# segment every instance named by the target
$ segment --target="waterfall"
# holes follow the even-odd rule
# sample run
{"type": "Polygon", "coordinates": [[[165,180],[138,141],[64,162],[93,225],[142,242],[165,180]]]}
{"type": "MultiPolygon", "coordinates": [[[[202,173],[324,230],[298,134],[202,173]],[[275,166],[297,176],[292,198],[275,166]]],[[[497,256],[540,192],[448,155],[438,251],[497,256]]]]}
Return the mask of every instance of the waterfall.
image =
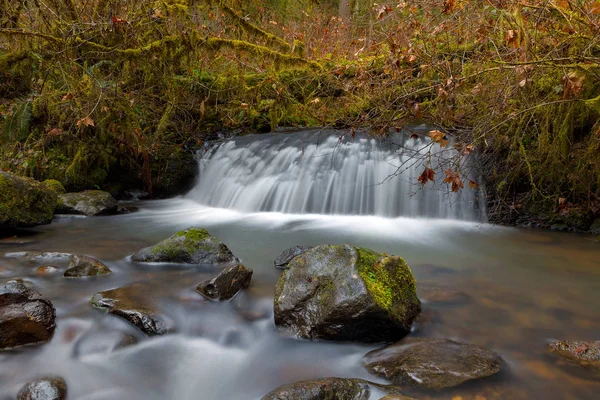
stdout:
{"type": "Polygon", "coordinates": [[[358,134],[354,137],[349,132],[325,130],[245,136],[228,141],[199,155],[199,179],[187,197],[207,206],[232,209],[247,212],[274,212],[304,214],[376,215],[386,217],[417,217],[457,219],[473,221],[486,221],[485,204],[481,190],[469,187],[469,179],[479,183],[474,154],[460,155],[451,144],[443,149],[429,139],[426,128],[418,127],[419,135],[403,132],[384,139],[358,134]],[[465,187],[457,193],[451,192],[449,185],[442,183],[445,169],[460,158],[460,169],[465,187]],[[423,187],[417,180],[427,164],[436,171],[435,182],[429,182],[423,187]]]}

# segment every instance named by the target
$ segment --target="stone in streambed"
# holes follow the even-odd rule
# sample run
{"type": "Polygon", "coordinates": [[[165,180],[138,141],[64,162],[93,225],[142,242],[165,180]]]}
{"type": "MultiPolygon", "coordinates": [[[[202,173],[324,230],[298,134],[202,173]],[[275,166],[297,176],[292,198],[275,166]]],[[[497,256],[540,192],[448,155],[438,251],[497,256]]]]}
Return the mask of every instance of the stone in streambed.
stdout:
{"type": "Polygon", "coordinates": [[[27,383],[19,392],[17,396],[17,400],[63,400],[67,398],[67,386],[65,380],[59,377],[45,377],[47,378],[38,379],[27,383]]]}
{"type": "Polygon", "coordinates": [[[421,300],[428,303],[436,303],[444,305],[457,305],[467,303],[471,298],[465,293],[447,286],[429,283],[425,283],[417,285],[417,292],[421,300]]]}
{"type": "Polygon", "coordinates": [[[584,367],[590,367],[594,369],[600,369],[600,341],[554,341],[549,344],[549,347],[552,352],[563,357],[577,362],[584,367]]]}
{"type": "Polygon", "coordinates": [[[240,264],[225,269],[216,277],[211,280],[204,281],[197,286],[196,291],[206,298],[213,300],[228,300],[232,298],[240,291],[248,287],[252,278],[253,270],[247,268],[240,264]]]}
{"type": "Polygon", "coordinates": [[[53,274],[59,272],[59,268],[55,266],[51,265],[44,265],[39,267],[33,272],[37,275],[41,276],[45,276],[53,274]]]}
{"type": "Polygon", "coordinates": [[[214,265],[239,262],[239,259],[233,255],[227,246],[216,238],[212,236],[204,229],[191,227],[183,231],[178,232],[169,238],[153,246],[142,249],[132,256],[132,260],[136,262],[155,262],[197,264],[214,265]]]}
{"type": "Polygon", "coordinates": [[[21,177],[8,172],[0,171],[0,231],[33,226],[48,224],[52,221],[54,210],[57,204],[57,195],[55,191],[48,186],[32,179],[21,177]]]}
{"type": "Polygon", "coordinates": [[[143,332],[149,335],[162,335],[173,331],[174,327],[172,322],[169,317],[161,313],[153,303],[151,289],[142,284],[134,284],[125,287],[104,291],[97,293],[91,298],[90,303],[95,307],[122,318],[138,328],[143,332]]]}
{"type": "Polygon", "coordinates": [[[97,259],[83,255],[71,255],[68,268],[63,275],[70,278],[83,277],[97,276],[110,274],[111,270],[105,265],[97,259]]]}
{"type": "Polygon", "coordinates": [[[55,212],[58,214],[70,214],[92,216],[116,214],[118,206],[117,202],[110,193],[98,190],[89,190],[84,192],[62,194],[58,196],[58,204],[55,212]]]}
{"type": "Polygon", "coordinates": [[[285,268],[293,258],[304,253],[313,247],[307,246],[298,246],[298,245],[289,248],[280,253],[278,257],[274,261],[275,267],[281,268],[285,268]]]}
{"type": "Polygon", "coordinates": [[[7,349],[49,341],[54,333],[56,312],[54,307],[50,301],[44,298],[38,293],[30,289],[20,282],[13,281],[0,286],[0,349],[7,349]]]}
{"type": "Polygon", "coordinates": [[[313,248],[298,256],[294,257],[280,277],[275,290],[274,307],[275,325],[301,338],[349,341],[377,342],[398,340],[410,332],[412,322],[420,312],[420,302],[416,294],[415,281],[409,268],[401,257],[383,255],[367,249],[346,245],[322,245],[313,248]]]}
{"type": "Polygon", "coordinates": [[[472,380],[479,379],[491,376],[499,372],[502,362],[501,358],[494,352],[471,344],[445,339],[411,338],[371,352],[366,355],[364,360],[366,369],[373,374],[385,378],[395,385],[411,386],[436,390],[453,387],[472,380]]]}

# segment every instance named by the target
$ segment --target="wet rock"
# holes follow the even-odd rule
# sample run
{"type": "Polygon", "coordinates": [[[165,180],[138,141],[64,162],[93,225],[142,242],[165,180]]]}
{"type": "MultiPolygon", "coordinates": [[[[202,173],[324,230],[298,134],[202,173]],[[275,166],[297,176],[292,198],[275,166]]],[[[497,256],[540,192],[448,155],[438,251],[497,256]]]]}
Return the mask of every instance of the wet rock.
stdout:
{"type": "Polygon", "coordinates": [[[206,298],[213,300],[228,300],[234,297],[239,291],[248,287],[251,281],[253,270],[247,268],[240,264],[229,267],[224,270],[216,277],[211,280],[208,280],[201,283],[196,287],[196,291],[206,298]]]}
{"type": "Polygon", "coordinates": [[[293,246],[283,251],[274,261],[274,265],[279,268],[285,268],[294,257],[298,256],[311,249],[311,246],[293,246]]]}
{"type": "Polygon", "coordinates": [[[471,344],[444,339],[412,338],[369,353],[365,356],[365,367],[369,372],[387,379],[396,385],[414,386],[420,388],[437,390],[456,386],[468,381],[487,377],[495,374],[500,371],[502,360],[497,354],[489,350],[471,344]]]}
{"type": "Polygon", "coordinates": [[[583,366],[588,367],[592,367],[595,369],[600,369],[600,341],[554,341],[549,344],[549,347],[552,352],[565,358],[576,361],[583,366]]]}
{"type": "Polygon", "coordinates": [[[50,275],[59,272],[59,268],[55,266],[49,265],[46,265],[36,268],[35,273],[36,275],[43,276],[50,275]]]}
{"type": "Polygon", "coordinates": [[[464,292],[445,286],[434,284],[419,284],[417,287],[417,292],[421,300],[430,303],[441,303],[447,305],[452,305],[463,304],[469,301],[470,297],[464,292]]]}
{"type": "Polygon", "coordinates": [[[139,208],[134,206],[119,206],[117,212],[119,214],[127,214],[139,211],[139,208]]]}
{"type": "Polygon", "coordinates": [[[17,400],[63,400],[67,398],[67,386],[65,380],[59,377],[46,377],[48,378],[37,379],[26,384],[19,392],[17,396],[17,400]]]}
{"type": "Polygon", "coordinates": [[[77,277],[85,277],[105,275],[110,274],[112,271],[105,265],[97,259],[83,255],[72,255],[68,267],[63,276],[72,278],[77,277]]]}
{"type": "Polygon", "coordinates": [[[157,308],[152,304],[151,295],[149,288],[140,284],[134,284],[129,286],[105,291],[97,293],[92,297],[90,301],[93,306],[109,313],[120,317],[126,320],[148,335],[162,335],[173,331],[174,327],[172,321],[165,315],[161,314],[157,308]]]}
{"type": "Polygon", "coordinates": [[[20,177],[8,172],[0,171],[0,231],[14,228],[29,227],[40,225],[48,224],[52,221],[54,210],[57,204],[57,195],[55,191],[49,187],[39,182],[32,179],[20,177]]]}
{"type": "Polygon", "coordinates": [[[107,192],[96,190],[90,190],[77,193],[68,193],[59,195],[58,200],[58,204],[55,212],[58,214],[71,214],[91,216],[116,214],[117,210],[117,201],[107,192]]]}
{"type": "Polygon", "coordinates": [[[233,255],[227,246],[216,238],[210,235],[205,229],[200,229],[191,227],[183,231],[178,232],[169,238],[153,246],[142,249],[132,256],[132,260],[138,262],[160,262],[194,264],[208,264],[212,265],[239,262],[239,259],[233,255]]]}
{"type": "Polygon", "coordinates": [[[294,258],[280,277],[275,290],[274,307],[275,324],[297,336],[310,339],[353,340],[367,342],[393,341],[401,338],[410,332],[412,322],[420,312],[420,303],[415,291],[415,281],[409,268],[401,257],[383,255],[367,249],[346,245],[331,246],[322,244],[294,258]]]}
{"type": "Polygon", "coordinates": [[[55,309],[51,302],[43,297],[38,293],[28,288],[22,283],[13,281],[0,286],[0,349],[6,349],[45,342],[51,339],[55,329],[55,309]]]}
{"type": "Polygon", "coordinates": [[[357,400],[368,399],[371,393],[369,382],[357,379],[327,378],[310,380],[296,382],[282,386],[272,391],[263,397],[262,400],[324,400],[328,399],[345,400],[357,400]]]}
{"type": "Polygon", "coordinates": [[[65,261],[69,259],[73,255],[69,253],[51,252],[18,252],[16,253],[8,253],[4,256],[8,257],[21,258],[28,260],[35,261],[65,261]]]}

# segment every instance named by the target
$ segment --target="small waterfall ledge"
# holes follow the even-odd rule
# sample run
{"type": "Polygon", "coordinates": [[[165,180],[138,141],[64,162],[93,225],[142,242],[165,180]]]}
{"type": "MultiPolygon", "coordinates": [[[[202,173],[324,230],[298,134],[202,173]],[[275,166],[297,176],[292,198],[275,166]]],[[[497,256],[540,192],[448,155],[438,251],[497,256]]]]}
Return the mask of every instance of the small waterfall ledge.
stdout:
{"type": "Polygon", "coordinates": [[[186,197],[206,206],[238,210],[244,212],[277,212],[295,214],[373,215],[392,218],[397,217],[434,218],[486,222],[485,202],[482,189],[470,189],[468,179],[481,182],[476,166],[476,154],[461,155],[450,145],[442,150],[427,137],[426,127],[417,127],[423,134],[416,137],[406,132],[395,134],[385,140],[357,134],[355,138],[340,131],[325,130],[245,136],[230,140],[199,155],[199,176],[195,186],[186,197]],[[465,188],[456,193],[451,192],[449,185],[442,183],[443,171],[459,156],[465,188]],[[437,173],[435,183],[430,182],[424,187],[417,181],[428,159],[437,173]]]}

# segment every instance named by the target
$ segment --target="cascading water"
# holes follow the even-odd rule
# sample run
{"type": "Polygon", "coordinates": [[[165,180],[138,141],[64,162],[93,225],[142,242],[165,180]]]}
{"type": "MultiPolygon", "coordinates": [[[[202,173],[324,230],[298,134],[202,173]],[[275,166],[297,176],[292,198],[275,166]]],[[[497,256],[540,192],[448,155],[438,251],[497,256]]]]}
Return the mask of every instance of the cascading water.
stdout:
{"type": "MultiPolygon", "coordinates": [[[[445,169],[459,156],[462,174],[468,171],[471,176],[462,177],[466,183],[468,178],[477,181],[474,155],[460,156],[452,146],[442,149],[425,135],[411,136],[405,131],[383,140],[361,135],[354,137],[346,132],[322,130],[241,137],[224,143],[199,156],[199,181],[187,197],[204,205],[248,212],[277,212],[295,214],[308,214],[376,215],[386,217],[413,217],[448,218],[472,221],[485,221],[485,204],[479,191],[467,187],[454,194],[438,175],[435,184],[429,183],[423,188],[418,182],[418,178],[427,164],[438,172],[445,169]]],[[[421,134],[428,130],[420,126],[421,134]]]]}

